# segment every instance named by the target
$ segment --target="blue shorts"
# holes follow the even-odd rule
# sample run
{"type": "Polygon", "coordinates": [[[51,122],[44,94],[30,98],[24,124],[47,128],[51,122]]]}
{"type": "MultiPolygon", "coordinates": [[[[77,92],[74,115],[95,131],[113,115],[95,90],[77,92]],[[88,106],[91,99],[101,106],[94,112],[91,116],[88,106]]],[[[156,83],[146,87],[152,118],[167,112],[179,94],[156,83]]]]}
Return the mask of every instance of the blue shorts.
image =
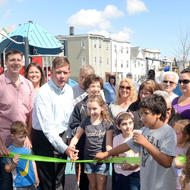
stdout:
{"type": "Polygon", "coordinates": [[[105,175],[105,176],[109,175],[109,164],[107,163],[85,163],[84,166],[84,172],[87,174],[96,174],[105,175]]]}

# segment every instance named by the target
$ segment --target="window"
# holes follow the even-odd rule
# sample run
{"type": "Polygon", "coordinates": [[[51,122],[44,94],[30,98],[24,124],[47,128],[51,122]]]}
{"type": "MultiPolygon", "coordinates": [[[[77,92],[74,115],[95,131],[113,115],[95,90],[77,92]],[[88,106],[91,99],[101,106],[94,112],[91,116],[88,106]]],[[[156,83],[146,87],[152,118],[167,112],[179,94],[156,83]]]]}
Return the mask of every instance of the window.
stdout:
{"type": "Polygon", "coordinates": [[[86,56],[85,56],[83,57],[82,58],[82,65],[86,64],[86,56]]]}
{"type": "Polygon", "coordinates": [[[94,41],[94,48],[96,48],[96,38],[94,41]]]}
{"type": "Polygon", "coordinates": [[[96,55],[94,58],[94,64],[98,63],[97,62],[96,55]]]}
{"type": "Polygon", "coordinates": [[[123,47],[121,47],[121,54],[123,54],[123,47]]]}
{"type": "Polygon", "coordinates": [[[121,60],[121,68],[123,68],[123,60],[121,60]]]}
{"type": "Polygon", "coordinates": [[[102,57],[99,57],[99,62],[101,65],[102,61],[102,57]]]}
{"type": "Polygon", "coordinates": [[[109,59],[107,57],[107,65],[109,65],[109,59]]]}
{"type": "Polygon", "coordinates": [[[128,54],[128,47],[126,47],[126,54],[128,54]]]}
{"type": "Polygon", "coordinates": [[[117,51],[117,46],[115,44],[114,48],[115,54],[117,51]]]}
{"type": "Polygon", "coordinates": [[[107,42],[106,45],[106,50],[109,50],[109,42],[107,42]]]}
{"type": "Polygon", "coordinates": [[[85,44],[86,46],[85,41],[86,40],[81,40],[81,47],[84,48],[85,48],[85,44]]]}
{"type": "Polygon", "coordinates": [[[102,42],[100,38],[99,43],[99,48],[103,47],[102,46],[102,42]]]}
{"type": "Polygon", "coordinates": [[[126,62],[126,67],[128,68],[129,67],[128,63],[128,59],[126,62]]]}

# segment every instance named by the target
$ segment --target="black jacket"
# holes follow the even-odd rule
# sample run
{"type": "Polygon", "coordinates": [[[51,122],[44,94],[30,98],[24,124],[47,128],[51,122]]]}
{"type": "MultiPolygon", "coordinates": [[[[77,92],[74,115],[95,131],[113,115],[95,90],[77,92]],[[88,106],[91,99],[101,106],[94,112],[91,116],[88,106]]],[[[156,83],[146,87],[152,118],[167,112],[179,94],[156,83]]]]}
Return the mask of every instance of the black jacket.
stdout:
{"type": "Polygon", "coordinates": [[[83,100],[76,104],[72,113],[72,114],[69,126],[71,126],[69,127],[73,130],[79,127],[81,122],[87,115],[87,104],[88,96],[86,96],[83,100]]]}

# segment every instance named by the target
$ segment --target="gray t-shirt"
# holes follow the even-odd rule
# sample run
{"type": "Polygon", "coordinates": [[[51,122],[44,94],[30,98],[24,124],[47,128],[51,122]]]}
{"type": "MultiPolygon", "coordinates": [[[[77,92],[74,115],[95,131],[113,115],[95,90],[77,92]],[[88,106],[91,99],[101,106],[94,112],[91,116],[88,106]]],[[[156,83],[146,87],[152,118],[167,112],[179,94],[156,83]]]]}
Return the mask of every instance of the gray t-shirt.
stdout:
{"type": "MultiPolygon", "coordinates": [[[[139,145],[133,142],[133,138],[130,138],[127,142],[128,146],[133,150],[140,153],[141,155],[140,177],[141,181],[141,190],[175,190],[176,188],[176,178],[175,171],[173,166],[170,168],[166,168],[162,166],[155,160],[153,158],[148,152],[146,149],[139,145]]],[[[167,155],[175,157],[176,155],[176,145],[177,141],[175,132],[172,127],[168,125],[164,125],[158,129],[152,129],[152,130],[146,127],[141,128],[142,132],[142,133],[149,141],[152,144],[163,153],[167,155]]]]}
{"type": "Polygon", "coordinates": [[[114,119],[115,119],[120,112],[126,112],[128,108],[128,106],[124,108],[121,108],[118,104],[114,103],[111,103],[109,106],[109,108],[114,119]]]}
{"type": "Polygon", "coordinates": [[[111,121],[104,122],[104,121],[97,125],[92,125],[90,119],[90,117],[87,117],[82,121],[80,126],[85,130],[86,137],[85,144],[84,159],[93,159],[98,152],[105,152],[106,148],[106,132],[109,130],[113,130],[113,126],[111,121]]]}

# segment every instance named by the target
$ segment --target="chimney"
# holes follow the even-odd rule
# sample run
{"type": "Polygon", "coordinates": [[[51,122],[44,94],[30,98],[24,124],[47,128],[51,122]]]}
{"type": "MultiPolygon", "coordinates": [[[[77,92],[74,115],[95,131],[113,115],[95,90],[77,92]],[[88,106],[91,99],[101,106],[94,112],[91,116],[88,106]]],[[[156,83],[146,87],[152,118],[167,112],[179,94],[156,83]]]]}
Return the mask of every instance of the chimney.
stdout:
{"type": "Polygon", "coordinates": [[[69,30],[70,34],[70,35],[74,35],[74,26],[70,26],[69,30]]]}

